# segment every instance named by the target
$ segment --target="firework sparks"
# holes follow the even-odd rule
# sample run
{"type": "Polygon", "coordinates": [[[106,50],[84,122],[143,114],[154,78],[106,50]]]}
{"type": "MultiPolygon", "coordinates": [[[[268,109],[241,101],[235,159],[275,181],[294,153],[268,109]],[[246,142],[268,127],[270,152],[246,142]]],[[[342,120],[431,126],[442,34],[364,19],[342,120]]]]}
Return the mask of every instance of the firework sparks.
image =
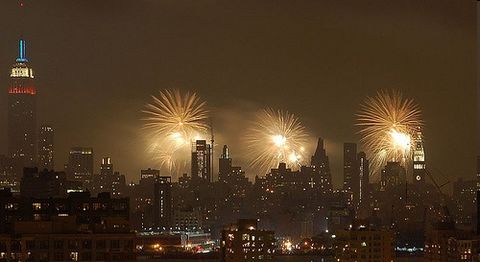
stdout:
{"type": "Polygon", "coordinates": [[[163,90],[158,97],[152,96],[153,102],[146,105],[146,109],[141,111],[147,115],[142,119],[145,121],[144,128],[149,134],[152,140],[149,150],[159,162],[162,167],[166,168],[171,172],[180,172],[188,159],[191,143],[193,141],[206,133],[209,127],[207,123],[208,113],[205,107],[205,103],[194,93],[187,92],[182,94],[179,90],[163,90]]]}
{"type": "Polygon", "coordinates": [[[271,109],[267,109],[260,112],[245,138],[251,161],[250,165],[265,173],[272,168],[277,167],[279,162],[285,162],[291,167],[299,166],[303,161],[303,154],[305,150],[303,146],[307,139],[307,135],[305,129],[301,124],[297,117],[285,111],[275,111],[271,109]]]}
{"type": "Polygon", "coordinates": [[[411,158],[413,144],[411,140],[417,130],[423,126],[423,122],[421,118],[421,111],[413,99],[404,98],[400,92],[394,91],[391,92],[381,91],[374,97],[368,97],[362,105],[359,114],[357,114],[358,120],[357,124],[360,128],[361,141],[367,150],[368,154],[372,157],[372,169],[376,173],[385,165],[387,161],[398,161],[405,165],[411,158]]]}

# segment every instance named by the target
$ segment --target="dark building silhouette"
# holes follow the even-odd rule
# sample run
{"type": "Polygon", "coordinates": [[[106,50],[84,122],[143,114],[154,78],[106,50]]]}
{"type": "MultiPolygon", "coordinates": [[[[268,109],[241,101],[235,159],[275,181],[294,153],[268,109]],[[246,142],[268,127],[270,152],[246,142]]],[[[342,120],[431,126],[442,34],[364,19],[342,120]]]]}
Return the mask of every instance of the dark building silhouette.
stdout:
{"type": "Polygon", "coordinates": [[[153,185],[156,179],[156,178],[160,176],[160,170],[148,168],[149,169],[141,170],[141,174],[139,184],[142,190],[142,191],[146,191],[153,192],[153,185]]]}
{"type": "Polygon", "coordinates": [[[39,172],[37,168],[24,168],[23,176],[21,180],[20,190],[22,197],[44,198],[57,197],[61,197],[65,196],[68,185],[65,172],[57,172],[50,170],[45,169],[39,172]]]}
{"type": "Polygon", "coordinates": [[[220,181],[225,180],[226,177],[231,173],[232,169],[232,160],[229,155],[229,150],[227,145],[224,145],[222,151],[221,157],[219,159],[219,179],[220,181]]]}
{"type": "Polygon", "coordinates": [[[156,178],[154,185],[154,197],[153,201],[154,209],[154,223],[156,227],[162,230],[167,230],[172,227],[173,211],[172,186],[171,177],[167,176],[160,176],[156,178]]]}
{"type": "Polygon", "coordinates": [[[13,195],[8,188],[0,191],[0,224],[1,226],[0,231],[4,232],[8,232],[15,221],[47,221],[56,216],[76,216],[77,224],[84,224],[93,230],[102,225],[102,219],[109,217],[114,217],[121,218],[127,221],[129,220],[129,198],[111,198],[109,193],[101,193],[96,197],[92,197],[89,192],[70,192],[67,197],[53,197],[43,198],[29,197],[13,195]]]}
{"type": "Polygon", "coordinates": [[[207,144],[207,140],[197,140],[192,144],[191,163],[191,171],[193,179],[201,179],[212,183],[211,166],[211,145],[207,144]]]}
{"type": "Polygon", "coordinates": [[[316,150],[314,154],[311,158],[311,166],[314,167],[318,175],[318,182],[322,191],[324,192],[328,192],[332,191],[332,180],[330,166],[329,161],[324,144],[324,140],[319,137],[316,150]]]}
{"type": "Polygon", "coordinates": [[[477,180],[466,180],[459,178],[453,184],[453,200],[456,206],[456,211],[455,218],[457,225],[473,226],[475,225],[474,216],[476,208],[477,180]]]}
{"type": "Polygon", "coordinates": [[[74,181],[78,181],[83,183],[84,187],[90,188],[93,177],[93,148],[87,147],[72,147],[69,153],[69,157],[67,167],[67,172],[68,178],[74,181]]]}
{"type": "Polygon", "coordinates": [[[366,154],[364,152],[360,152],[357,156],[357,160],[359,171],[359,183],[358,188],[359,186],[358,195],[358,201],[355,201],[360,204],[366,198],[368,193],[370,190],[370,186],[369,175],[370,177],[369,161],[367,158],[366,154]]]}
{"type": "Polygon", "coordinates": [[[476,229],[477,236],[480,236],[480,190],[478,190],[476,196],[476,229]]]}
{"type": "Polygon", "coordinates": [[[239,193],[235,191],[247,183],[248,183],[248,179],[246,177],[244,172],[241,167],[236,166],[232,166],[232,159],[229,154],[229,150],[227,145],[224,145],[221,156],[219,159],[219,182],[228,184],[231,188],[233,190],[232,193],[239,193]]]}
{"type": "Polygon", "coordinates": [[[343,189],[350,191],[352,191],[354,187],[354,181],[357,177],[357,144],[355,143],[344,143],[344,180],[343,189]]]}
{"type": "Polygon", "coordinates": [[[477,187],[480,191],[480,156],[477,156],[477,171],[476,173],[477,187]]]}
{"type": "Polygon", "coordinates": [[[141,170],[140,182],[141,181],[149,181],[153,182],[157,176],[158,177],[160,174],[160,170],[149,168],[147,169],[141,170]]]}
{"type": "Polygon", "coordinates": [[[191,206],[184,206],[180,208],[175,208],[173,216],[173,226],[175,230],[190,232],[194,232],[200,230],[202,227],[202,216],[199,209],[195,209],[191,206]]]}
{"type": "Polygon", "coordinates": [[[20,38],[19,43],[19,55],[11,70],[10,79],[10,85],[8,89],[8,126],[7,130],[8,134],[8,154],[12,157],[17,178],[20,178],[24,167],[34,167],[36,159],[36,135],[37,131],[36,124],[36,95],[37,91],[34,84],[34,76],[32,68],[29,67],[28,60],[26,56],[26,42],[20,38]]]}
{"type": "Polygon", "coordinates": [[[4,155],[0,155],[0,187],[4,187],[13,188],[14,190],[18,190],[19,184],[19,179],[16,178],[14,168],[13,162],[11,157],[4,155]]]}
{"type": "Polygon", "coordinates": [[[111,199],[108,193],[100,194],[96,197],[91,197],[88,192],[68,194],[68,197],[36,198],[13,195],[9,189],[2,189],[0,193],[0,256],[2,260],[6,258],[5,254],[12,258],[19,258],[23,261],[130,261],[135,259],[134,248],[135,233],[130,232],[128,199],[111,199]]]}
{"type": "Polygon", "coordinates": [[[149,230],[152,228],[156,227],[154,221],[155,218],[154,213],[154,194],[155,184],[156,178],[160,176],[160,170],[149,168],[140,171],[140,179],[138,184],[129,185],[128,194],[131,200],[132,214],[132,224],[136,229],[141,230],[149,230]]]}
{"type": "Polygon", "coordinates": [[[439,261],[443,262],[456,261],[479,261],[480,257],[480,237],[471,231],[458,230],[453,227],[442,227],[428,230],[426,234],[424,257],[424,261],[439,261]]]}
{"type": "Polygon", "coordinates": [[[114,197],[121,196],[125,194],[126,187],[125,176],[120,174],[119,172],[114,172],[113,162],[110,157],[102,158],[100,168],[100,175],[94,175],[93,184],[92,188],[94,193],[109,192],[114,197]]]}
{"type": "Polygon", "coordinates": [[[105,157],[103,158],[102,159],[100,169],[100,175],[105,176],[112,176],[113,174],[113,164],[110,157],[105,157]]]}
{"type": "Polygon", "coordinates": [[[44,169],[53,170],[54,168],[54,129],[49,125],[42,125],[40,128],[38,140],[38,163],[40,170],[44,169]]]}
{"type": "Polygon", "coordinates": [[[359,184],[360,186],[359,171],[357,157],[357,143],[344,143],[344,180],[343,189],[352,194],[353,198],[351,202],[353,205],[353,202],[357,203],[359,198],[359,184]]]}
{"type": "Polygon", "coordinates": [[[394,188],[400,185],[405,185],[406,181],[406,173],[405,168],[401,166],[399,162],[387,162],[387,164],[381,172],[381,177],[380,186],[382,191],[387,191],[392,188],[394,188]]]}

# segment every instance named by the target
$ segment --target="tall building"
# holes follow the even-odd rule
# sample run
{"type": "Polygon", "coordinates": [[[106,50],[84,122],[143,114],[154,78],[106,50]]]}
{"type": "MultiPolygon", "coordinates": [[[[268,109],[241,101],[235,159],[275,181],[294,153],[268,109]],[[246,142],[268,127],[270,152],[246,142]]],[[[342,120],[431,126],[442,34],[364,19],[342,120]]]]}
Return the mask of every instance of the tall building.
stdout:
{"type": "Polygon", "coordinates": [[[154,184],[154,223],[156,227],[162,230],[169,230],[173,223],[173,212],[172,189],[172,184],[170,176],[158,176],[154,184]]]}
{"type": "Polygon", "coordinates": [[[366,156],[367,155],[363,152],[359,152],[357,156],[357,160],[359,171],[359,180],[358,203],[360,203],[366,198],[369,191],[369,177],[370,173],[369,166],[369,161],[366,156]]]}
{"type": "Polygon", "coordinates": [[[425,182],[426,170],[425,155],[422,138],[422,134],[421,130],[417,130],[414,140],[414,146],[415,146],[413,154],[413,183],[423,183],[425,182]]]}
{"type": "Polygon", "coordinates": [[[406,174],[405,167],[401,166],[399,162],[387,162],[387,165],[382,169],[381,174],[380,187],[381,191],[386,191],[392,188],[394,188],[400,185],[404,185],[406,182],[406,174]]]}
{"type": "Polygon", "coordinates": [[[141,170],[140,175],[140,179],[139,184],[134,186],[130,191],[129,197],[132,199],[133,212],[132,219],[132,224],[138,229],[144,230],[155,227],[154,204],[155,192],[155,183],[156,179],[160,176],[160,170],[150,168],[141,170]]]}
{"type": "Polygon", "coordinates": [[[69,179],[76,181],[82,182],[85,187],[89,187],[92,181],[93,175],[93,148],[87,147],[72,147],[69,153],[68,165],[67,166],[69,179]]]}
{"type": "Polygon", "coordinates": [[[324,140],[319,137],[316,150],[314,154],[311,158],[311,164],[315,169],[319,177],[317,182],[318,182],[322,192],[330,192],[332,189],[332,180],[330,168],[329,163],[329,159],[326,153],[326,150],[324,144],[324,140]]]}
{"type": "Polygon", "coordinates": [[[476,176],[477,184],[477,189],[480,190],[480,156],[477,156],[477,172],[476,176]]]}
{"type": "Polygon", "coordinates": [[[359,194],[359,171],[357,159],[357,143],[344,143],[344,180],[343,189],[353,193],[353,198],[354,202],[358,202],[359,194]]]}
{"type": "Polygon", "coordinates": [[[42,125],[40,128],[38,143],[38,164],[40,169],[54,170],[54,129],[49,125],[42,125]]]}
{"type": "Polygon", "coordinates": [[[36,89],[34,85],[34,76],[32,68],[29,67],[28,60],[26,56],[26,42],[20,38],[19,43],[19,55],[11,70],[10,79],[10,85],[8,89],[8,153],[12,158],[14,163],[16,176],[20,177],[24,167],[31,167],[35,165],[36,151],[36,89]]]}
{"type": "Polygon", "coordinates": [[[117,197],[121,196],[125,193],[126,187],[125,180],[125,176],[120,174],[119,172],[114,172],[113,163],[110,157],[104,157],[101,161],[100,170],[100,174],[94,176],[93,183],[93,192],[98,193],[105,192],[109,192],[113,197],[117,197]]]}
{"type": "Polygon", "coordinates": [[[154,182],[156,177],[160,176],[160,170],[148,168],[149,169],[141,170],[140,183],[141,184],[153,184],[154,182]]]}
{"type": "Polygon", "coordinates": [[[224,145],[222,151],[221,157],[219,159],[219,179],[220,181],[225,180],[226,176],[227,176],[231,173],[232,169],[232,160],[229,155],[229,150],[227,145],[224,145]]]}
{"type": "Polygon", "coordinates": [[[104,157],[101,162],[100,173],[101,176],[112,176],[113,174],[113,165],[110,157],[104,157]]]}
{"type": "Polygon", "coordinates": [[[191,166],[192,178],[196,179],[199,178],[212,183],[211,166],[211,145],[207,144],[207,140],[197,140],[193,143],[192,147],[191,162],[191,166]]]}

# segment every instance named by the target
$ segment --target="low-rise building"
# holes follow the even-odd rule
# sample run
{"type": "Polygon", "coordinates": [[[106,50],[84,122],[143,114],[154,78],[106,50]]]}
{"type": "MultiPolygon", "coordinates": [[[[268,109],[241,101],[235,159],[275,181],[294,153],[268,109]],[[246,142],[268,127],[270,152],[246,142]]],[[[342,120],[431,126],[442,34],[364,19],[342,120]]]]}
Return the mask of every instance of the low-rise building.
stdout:
{"type": "Polygon", "coordinates": [[[266,260],[273,260],[275,249],[275,239],[273,231],[259,230],[258,227],[257,220],[251,219],[240,219],[237,223],[226,227],[222,230],[221,251],[221,261],[228,262],[266,260]]]}
{"type": "Polygon", "coordinates": [[[339,261],[377,262],[390,261],[394,261],[395,256],[394,249],[395,238],[393,231],[386,229],[372,227],[366,223],[356,223],[348,230],[337,230],[335,233],[335,241],[334,245],[335,249],[335,258],[339,261]]]}

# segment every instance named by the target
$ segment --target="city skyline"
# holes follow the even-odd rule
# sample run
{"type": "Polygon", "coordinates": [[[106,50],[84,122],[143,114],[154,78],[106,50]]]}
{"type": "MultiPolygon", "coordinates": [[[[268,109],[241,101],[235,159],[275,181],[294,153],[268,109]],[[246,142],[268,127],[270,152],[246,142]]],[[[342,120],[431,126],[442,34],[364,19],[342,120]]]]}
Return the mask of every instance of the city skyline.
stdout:
{"type": "Polygon", "coordinates": [[[4,0],[0,6],[0,85],[5,86],[0,96],[0,260],[12,261],[213,261],[227,262],[268,261],[480,261],[480,139],[476,138],[480,126],[480,69],[474,65],[480,61],[480,2],[449,0],[407,1],[403,0],[323,1],[114,0],[90,1],[60,0],[4,0]]]}
{"type": "MultiPolygon", "coordinates": [[[[353,22],[347,19],[324,18],[338,22],[343,34],[326,29],[308,34],[312,41],[301,40],[309,44],[321,43],[321,32],[327,33],[326,42],[307,49],[312,53],[301,53],[293,42],[277,43],[279,39],[287,40],[287,35],[269,36],[263,27],[250,35],[256,45],[244,47],[231,45],[234,50],[220,54],[204,63],[206,67],[198,72],[203,63],[197,63],[214,51],[211,47],[190,45],[185,42],[190,28],[176,38],[174,32],[164,28],[173,37],[155,37],[154,30],[156,16],[151,13],[142,19],[153,19],[152,24],[147,24],[145,35],[131,28],[126,31],[138,33],[138,39],[133,42],[122,37],[100,34],[121,29],[120,18],[125,14],[130,4],[119,5],[111,11],[118,16],[111,21],[103,21],[101,17],[106,10],[88,3],[80,4],[92,21],[78,17],[71,18],[82,30],[69,35],[63,26],[53,23],[53,18],[34,25],[28,20],[36,18],[45,6],[27,2],[31,17],[25,17],[23,22],[30,25],[22,31],[29,45],[28,56],[37,75],[39,124],[50,122],[55,130],[55,163],[58,170],[66,163],[69,149],[76,146],[94,147],[95,153],[95,173],[99,172],[100,158],[110,155],[118,170],[126,174],[129,180],[137,180],[141,168],[158,167],[145,150],[141,130],[141,111],[152,95],[165,88],[197,91],[202,98],[208,101],[211,111],[223,113],[214,116],[217,131],[214,162],[219,158],[222,144],[228,144],[235,164],[246,168],[247,164],[238,154],[243,147],[234,141],[238,133],[227,129],[231,123],[264,107],[265,97],[267,106],[287,110],[300,116],[312,137],[311,154],[317,137],[325,138],[327,154],[330,158],[334,183],[338,187],[342,180],[343,142],[359,142],[354,123],[359,104],[380,89],[400,89],[409,97],[413,97],[423,110],[426,123],[425,132],[425,147],[427,163],[437,169],[441,169],[452,181],[458,177],[468,177],[475,173],[475,144],[470,142],[474,139],[475,126],[474,109],[475,105],[473,61],[467,59],[469,47],[473,54],[474,46],[448,38],[446,43],[437,42],[432,51],[424,49],[441,34],[446,38],[458,25],[454,23],[440,28],[442,18],[451,16],[461,25],[460,36],[464,38],[474,37],[474,29],[467,20],[474,19],[474,9],[468,11],[469,16],[460,21],[459,10],[446,11],[446,2],[430,12],[439,24],[429,25],[438,30],[429,35],[421,28],[408,33],[391,21],[375,35],[363,40],[352,32],[342,27],[353,22]],[[401,35],[418,34],[422,32],[427,35],[421,36],[417,47],[391,49],[380,43],[367,41],[385,37],[384,41],[392,41],[401,35]],[[89,42],[81,38],[89,35],[88,27],[102,21],[102,27],[98,28],[99,46],[88,47],[93,54],[87,58],[71,52],[89,42]],[[382,54],[393,60],[405,55],[404,50],[425,58],[421,61],[408,57],[396,66],[383,70],[382,54]],[[359,53],[350,60],[340,54],[338,62],[322,51],[322,46],[343,54],[349,47],[359,53]],[[296,71],[293,67],[276,68],[271,58],[278,58],[282,64],[292,60],[309,73],[296,71]],[[357,45],[352,47],[345,43],[336,49],[330,46],[336,39],[345,40],[351,36],[357,45]],[[59,28],[52,38],[41,35],[51,24],[59,28]],[[145,66],[135,59],[145,57],[152,63],[152,70],[138,69],[145,66]],[[375,72],[386,74],[394,80],[389,84],[386,79],[375,79],[375,72]],[[327,58],[324,66],[309,58],[310,55],[327,58]],[[256,74],[256,66],[267,68],[265,77],[256,74]],[[420,77],[415,70],[408,69],[414,66],[420,67],[426,74],[420,77]],[[66,48],[54,48],[59,39],[64,39],[66,48]],[[274,43],[279,45],[270,52],[261,48],[274,43]],[[441,53],[451,46],[457,47],[451,55],[441,53]],[[243,60],[237,54],[256,50],[243,60]],[[448,161],[452,154],[456,155],[455,165],[450,165],[448,161]],[[143,37],[153,37],[145,46],[141,45],[143,37]],[[161,58],[178,45],[169,59],[161,58]],[[460,62],[462,66],[451,68],[446,65],[460,62]],[[180,55],[186,50],[190,51],[191,58],[180,55]],[[360,70],[362,63],[369,63],[369,68],[360,70]],[[465,88],[458,92],[461,85],[471,85],[472,89],[465,88]],[[132,55],[121,52],[133,47],[132,55]],[[292,50],[297,55],[284,55],[292,50]],[[442,54],[442,58],[434,56],[436,52],[442,54]],[[191,69],[184,62],[192,62],[191,69]],[[371,48],[365,47],[367,43],[373,44],[371,48]],[[377,53],[373,52],[375,48],[382,49],[377,53]],[[138,52],[148,51],[147,56],[138,52]],[[159,43],[161,48],[153,48],[159,43]],[[399,54],[389,54],[396,50],[399,54]],[[120,70],[119,65],[127,67],[120,70]],[[247,85],[246,91],[240,90],[247,85]]],[[[0,46],[0,68],[4,73],[1,82],[6,88],[8,84],[8,70],[14,61],[19,33],[12,28],[6,30],[6,36],[0,46]]],[[[199,15],[198,20],[221,32],[216,35],[209,35],[204,31],[191,39],[227,41],[227,29],[212,24],[202,15],[211,14],[213,6],[199,4],[191,8],[192,12],[199,15]]],[[[271,23],[281,24],[291,22],[290,34],[303,23],[296,17],[284,20],[280,14],[274,14],[271,23]]],[[[138,3],[137,12],[148,7],[160,8],[158,4],[145,1],[138,3]]],[[[18,10],[14,2],[0,18],[6,19],[18,10]]],[[[6,121],[0,121],[1,142],[6,140],[6,121]]],[[[68,11],[68,2],[49,9],[53,12],[68,11]]],[[[351,14],[362,17],[355,8],[360,6],[352,6],[351,14]]],[[[172,19],[172,24],[181,28],[180,21],[172,19]]],[[[238,36],[249,35],[247,31],[241,31],[238,36]]],[[[301,9],[303,15],[309,15],[308,10],[301,9]]],[[[67,19],[65,14],[54,19],[67,19]]],[[[328,8],[340,8],[333,3],[328,8]]],[[[251,18],[261,19],[260,13],[251,18]]],[[[6,102],[6,96],[2,93],[1,99],[6,102]]],[[[397,4],[405,9],[414,8],[397,4]]],[[[175,6],[166,6],[176,11],[175,6]]],[[[256,174],[246,173],[251,178],[256,174]]],[[[0,150],[7,152],[4,145],[0,150]]],[[[237,27],[246,30],[241,24],[237,27]]],[[[193,18],[188,23],[197,21],[193,18]]]]}

